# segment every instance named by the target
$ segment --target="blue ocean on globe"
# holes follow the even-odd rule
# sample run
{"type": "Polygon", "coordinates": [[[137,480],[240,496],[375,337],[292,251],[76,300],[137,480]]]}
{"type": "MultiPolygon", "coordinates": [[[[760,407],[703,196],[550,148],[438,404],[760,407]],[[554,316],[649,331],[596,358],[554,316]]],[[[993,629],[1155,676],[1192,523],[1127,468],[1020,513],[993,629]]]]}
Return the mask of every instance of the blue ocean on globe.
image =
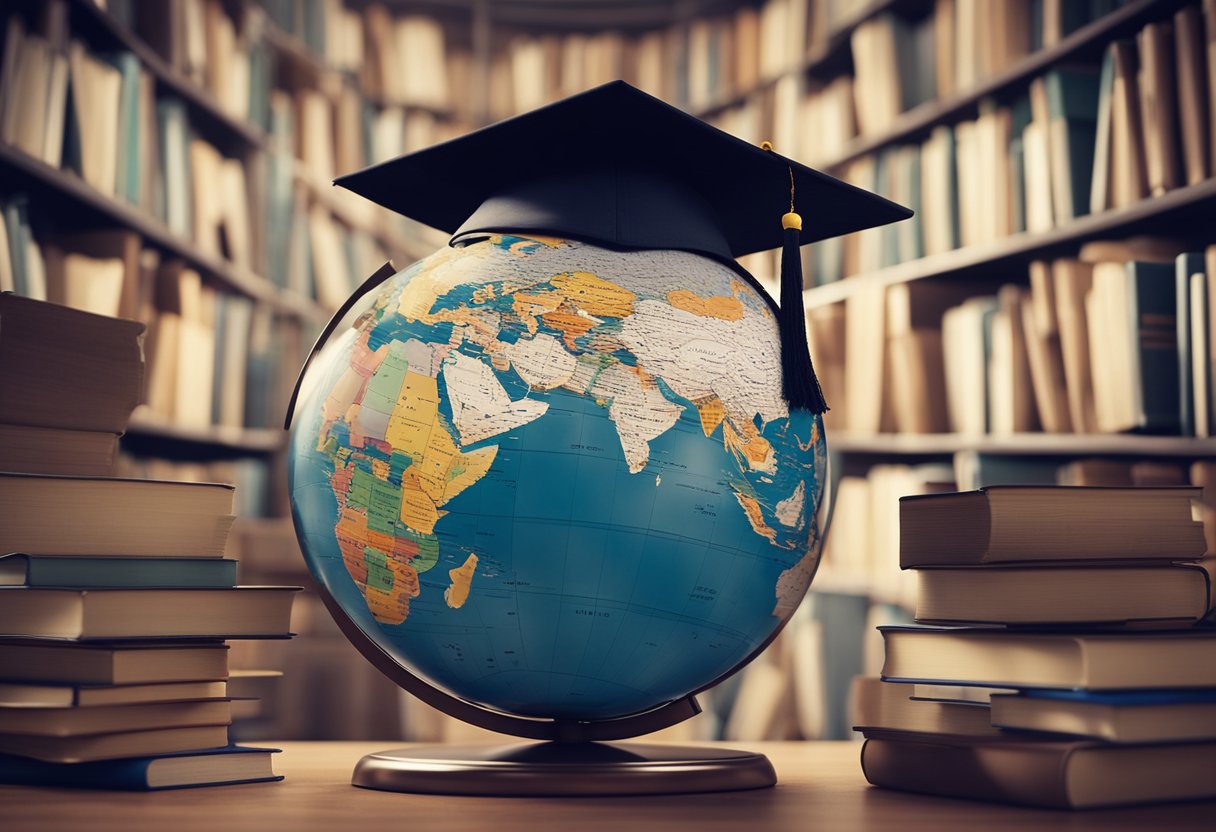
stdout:
{"type": "Polygon", "coordinates": [[[463,247],[445,249],[392,277],[353,326],[336,334],[308,370],[292,430],[289,467],[293,516],[309,568],[359,628],[407,670],[465,700],[520,716],[594,720],[639,713],[703,688],[750,656],[788,619],[805,593],[817,566],[826,452],[820,416],[787,408],[781,395],[778,337],[772,308],[756,289],[723,263],[679,251],[623,252],[569,240],[496,235],[463,247]]]}

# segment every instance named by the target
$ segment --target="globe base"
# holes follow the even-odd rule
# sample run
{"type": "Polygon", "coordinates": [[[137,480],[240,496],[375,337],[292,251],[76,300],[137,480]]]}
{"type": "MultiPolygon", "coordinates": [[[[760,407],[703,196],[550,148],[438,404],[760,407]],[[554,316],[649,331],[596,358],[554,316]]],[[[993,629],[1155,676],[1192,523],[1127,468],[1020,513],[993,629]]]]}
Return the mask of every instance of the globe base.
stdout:
{"type": "Polygon", "coordinates": [[[505,745],[454,745],[396,749],[367,755],[356,765],[351,784],[364,788],[413,793],[473,796],[582,796],[643,795],[732,791],[770,787],[776,784],[775,770],[763,754],[718,748],[591,742],[569,743],[548,742],[505,745]]]}

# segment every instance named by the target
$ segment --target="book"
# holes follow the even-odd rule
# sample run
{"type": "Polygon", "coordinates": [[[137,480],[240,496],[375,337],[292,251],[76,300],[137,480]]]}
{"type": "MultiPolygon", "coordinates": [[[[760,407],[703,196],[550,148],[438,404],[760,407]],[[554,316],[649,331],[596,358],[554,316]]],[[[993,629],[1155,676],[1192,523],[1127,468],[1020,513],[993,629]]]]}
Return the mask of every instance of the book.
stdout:
{"type": "Polygon", "coordinates": [[[1092,291],[1086,300],[1090,343],[1091,367],[1099,431],[1105,432],[1179,433],[1179,399],[1177,313],[1173,264],[1134,260],[1126,263],[1103,262],[1094,267],[1092,291]]]}
{"type": "Polygon", "coordinates": [[[189,681],[225,680],[228,676],[228,646],[217,643],[148,644],[98,645],[48,642],[32,640],[20,641],[0,640],[0,680],[91,685],[126,685],[189,681]]]}
{"type": "Polygon", "coordinates": [[[1054,216],[1057,223],[1063,223],[1089,212],[1090,197],[1100,94],[1100,79],[1097,73],[1084,66],[1052,71],[1044,76],[1049,116],[1048,121],[1051,189],[1054,216]]]}
{"type": "Polygon", "coordinates": [[[175,587],[194,588],[215,588],[232,587],[236,584],[237,560],[217,558],[98,557],[46,556],[14,553],[0,556],[0,586],[99,588],[175,587]]]}
{"type": "Polygon", "coordinates": [[[1058,809],[1073,809],[1216,797],[1216,743],[1126,746],[1078,742],[1011,742],[1003,739],[984,742],[952,742],[926,737],[911,739],[875,735],[862,746],[862,768],[867,780],[874,785],[920,793],[1058,809]]]}
{"type": "Polygon", "coordinates": [[[155,755],[224,747],[228,745],[228,730],[226,725],[169,728],[69,737],[56,737],[0,734],[0,754],[19,755],[49,762],[71,763],[155,755]]]}
{"type": "Polygon", "coordinates": [[[1174,264],[1176,314],[1175,319],[1178,356],[1179,412],[1180,433],[1184,436],[1195,436],[1196,407],[1194,385],[1195,378],[1194,367],[1195,360],[1191,329],[1193,310],[1191,300],[1192,292],[1191,279],[1193,275],[1200,275],[1201,281],[1206,277],[1203,252],[1178,254],[1174,264]]]}
{"type": "Polygon", "coordinates": [[[1164,625],[1189,626],[1212,615],[1216,604],[1216,587],[1213,583],[1214,560],[1191,563],[1183,562],[1160,566],[1087,566],[1083,568],[1035,567],[1006,567],[920,570],[916,620],[941,623],[1058,624],[1119,624],[1152,622],[1164,625]]]}
{"type": "Polygon", "coordinates": [[[1073,431],[1080,433],[1092,433],[1097,431],[1085,299],[1092,286],[1093,265],[1078,260],[1060,259],[1051,263],[1051,283],[1054,289],[1070,421],[1073,431]]]}
{"type": "Polygon", "coordinates": [[[880,680],[872,677],[859,677],[854,679],[851,698],[852,722],[855,731],[876,730],[898,730],[929,734],[945,734],[975,736],[998,736],[1001,732],[991,724],[988,705],[979,703],[947,702],[912,698],[914,685],[880,680]]]}
{"type": "Polygon", "coordinates": [[[1178,125],[1177,87],[1175,81],[1175,61],[1173,24],[1171,19],[1147,23],[1137,36],[1140,57],[1139,84],[1147,177],[1150,194],[1158,196],[1183,184],[1184,176],[1181,170],[1182,156],[1178,125]]]}
{"type": "Polygon", "coordinates": [[[1171,691],[1112,691],[1036,690],[992,695],[991,723],[1002,728],[1065,734],[1119,743],[1191,742],[1216,739],[1216,691],[1209,689],[1171,691]]]}
{"type": "Polygon", "coordinates": [[[977,491],[907,496],[900,500],[901,568],[976,565],[1005,562],[1134,559],[1175,560],[1200,558],[1205,550],[1202,523],[1192,520],[1192,504],[1201,495],[1197,488],[1118,488],[1008,485],[987,487],[977,491]]]}
{"type": "Polygon", "coordinates": [[[973,449],[965,449],[954,452],[953,463],[955,490],[971,491],[992,486],[1003,486],[1007,485],[1022,486],[1040,485],[1055,486],[1058,482],[1058,467],[1056,459],[1030,456],[1010,456],[984,452],[973,449]]]}
{"type": "Polygon", "coordinates": [[[6,392],[0,399],[0,422],[16,425],[123,433],[132,410],[139,402],[143,386],[142,323],[106,317],[11,294],[0,294],[0,388],[6,392]]]}
{"type": "Polygon", "coordinates": [[[79,555],[84,546],[97,555],[168,557],[221,557],[233,519],[232,510],[234,489],[231,485],[131,479],[56,476],[0,473],[0,551],[45,555],[79,555]]]}
{"type": "Polygon", "coordinates": [[[951,428],[957,433],[982,434],[988,430],[988,363],[991,351],[991,322],[998,309],[998,300],[994,297],[973,297],[946,311],[942,319],[942,334],[947,403],[951,428]]]}
{"type": "Polygon", "coordinates": [[[886,656],[881,675],[884,680],[1024,688],[1157,689],[1216,686],[1216,631],[1059,633],[1053,632],[1010,632],[987,628],[945,628],[920,626],[879,628],[885,642],[886,656]]]}
{"type": "Polygon", "coordinates": [[[93,476],[111,475],[120,438],[119,434],[105,431],[84,431],[0,423],[0,470],[9,472],[93,476]]]}
{"type": "Polygon", "coordinates": [[[1007,688],[979,686],[942,685],[922,683],[912,684],[911,698],[944,702],[955,702],[988,705],[992,696],[998,693],[1014,693],[1015,689],[1007,688]]]}
{"type": "Polygon", "coordinates": [[[84,707],[36,707],[0,708],[0,735],[50,737],[69,737],[181,727],[228,725],[232,722],[228,699],[213,699],[194,702],[188,701],[107,705],[84,707]]]}
{"type": "Polygon", "coordinates": [[[1030,264],[1030,291],[1024,298],[1021,306],[1022,322],[1026,340],[1027,354],[1037,414],[1045,432],[1056,433],[1072,433],[1071,417],[1068,406],[1067,389],[1055,294],[1049,263],[1037,261],[1030,264]]]}
{"type": "Polygon", "coordinates": [[[227,699],[228,682],[222,680],[116,685],[60,685],[14,682],[0,682],[0,708],[51,708],[88,707],[108,705],[129,705],[147,703],[195,700],[227,699]]]}
{"type": "Polygon", "coordinates": [[[270,756],[279,750],[227,745],[221,748],[93,762],[59,763],[41,761],[13,755],[0,755],[0,784],[143,791],[283,780],[282,776],[274,774],[270,756]]]}
{"type": "Polygon", "coordinates": [[[1213,59],[1209,53],[1205,60],[1204,13],[1199,4],[1184,6],[1174,14],[1174,23],[1178,113],[1183,154],[1184,179],[1187,185],[1195,185],[1207,179],[1210,169],[1211,128],[1210,121],[1211,94],[1207,88],[1209,82],[1205,74],[1206,67],[1213,59]]]}
{"type": "Polygon", "coordinates": [[[0,634],[22,637],[77,639],[82,640],[178,637],[288,637],[290,609],[295,587],[237,587],[222,589],[133,589],[107,588],[83,590],[56,588],[0,587],[0,634]]]}

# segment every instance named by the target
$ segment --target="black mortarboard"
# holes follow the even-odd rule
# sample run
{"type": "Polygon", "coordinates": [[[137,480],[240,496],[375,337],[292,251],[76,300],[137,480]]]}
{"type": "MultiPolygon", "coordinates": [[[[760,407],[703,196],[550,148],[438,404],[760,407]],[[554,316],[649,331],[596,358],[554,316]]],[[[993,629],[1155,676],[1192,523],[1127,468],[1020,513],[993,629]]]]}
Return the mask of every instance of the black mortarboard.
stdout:
{"type": "Polygon", "coordinates": [[[548,233],[632,249],[679,249],[702,253],[736,266],[734,258],[784,245],[781,332],[789,404],[823,411],[823,399],[790,390],[811,370],[799,371],[806,351],[797,245],[906,219],[910,210],[728,134],[619,80],[431,147],[337,178],[336,183],[404,216],[456,235],[484,231],[548,233]],[[809,216],[808,232],[799,239],[800,221],[793,213],[795,201],[809,216]]]}

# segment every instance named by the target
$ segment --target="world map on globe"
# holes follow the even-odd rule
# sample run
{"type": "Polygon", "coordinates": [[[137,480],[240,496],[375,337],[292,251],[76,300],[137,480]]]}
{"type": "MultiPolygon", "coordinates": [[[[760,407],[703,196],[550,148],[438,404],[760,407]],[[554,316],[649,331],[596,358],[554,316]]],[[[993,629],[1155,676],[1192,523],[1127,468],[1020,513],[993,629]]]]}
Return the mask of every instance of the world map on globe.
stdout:
{"type": "Polygon", "coordinates": [[[683,251],[617,251],[577,241],[505,234],[442,250],[392,277],[355,324],[329,343],[310,370],[292,431],[290,469],[293,515],[311,571],[363,631],[406,668],[461,698],[513,714],[547,718],[604,719],[640,712],[700,689],[737,665],[770,637],[801,601],[817,566],[826,451],[820,416],[787,407],[782,394],[777,327],[771,305],[729,266],[683,251]]]}

